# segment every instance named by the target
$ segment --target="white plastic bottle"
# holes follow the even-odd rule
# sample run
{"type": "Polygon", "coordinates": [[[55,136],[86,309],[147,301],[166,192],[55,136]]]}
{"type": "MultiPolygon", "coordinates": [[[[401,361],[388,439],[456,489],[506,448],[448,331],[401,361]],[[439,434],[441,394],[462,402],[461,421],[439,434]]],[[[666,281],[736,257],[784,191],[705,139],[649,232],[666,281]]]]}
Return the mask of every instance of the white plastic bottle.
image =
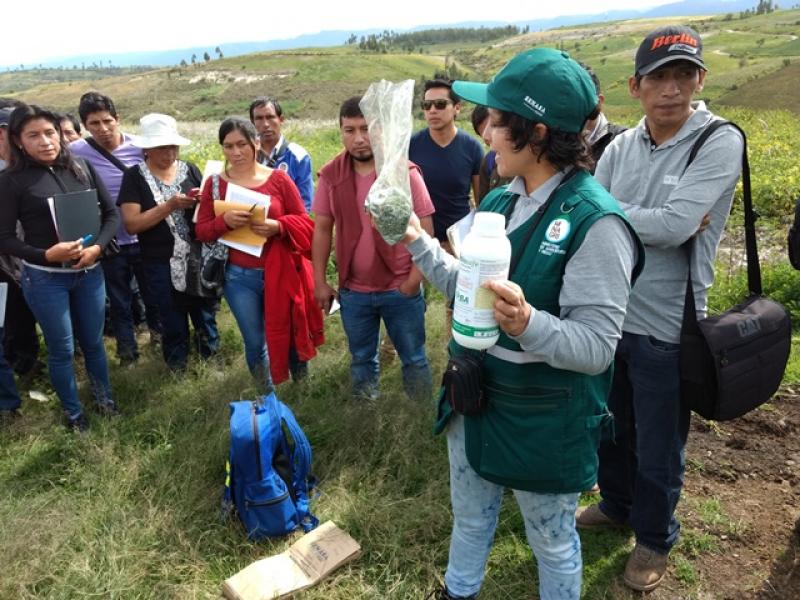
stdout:
{"type": "Polygon", "coordinates": [[[460,251],[460,262],[455,295],[452,334],[456,342],[466,348],[481,350],[489,348],[499,340],[500,330],[494,317],[495,293],[481,286],[485,281],[507,279],[511,255],[511,245],[505,234],[505,218],[502,214],[487,212],[477,212],[470,232],[466,237],[460,251]]]}

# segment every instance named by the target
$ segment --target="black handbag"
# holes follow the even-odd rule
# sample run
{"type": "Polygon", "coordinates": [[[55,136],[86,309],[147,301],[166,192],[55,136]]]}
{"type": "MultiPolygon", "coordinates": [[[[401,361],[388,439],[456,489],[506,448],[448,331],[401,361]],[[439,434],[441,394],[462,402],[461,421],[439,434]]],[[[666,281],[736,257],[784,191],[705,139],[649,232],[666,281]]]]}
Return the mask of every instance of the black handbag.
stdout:
{"type": "Polygon", "coordinates": [[[790,352],[791,342],[791,323],[788,311],[780,304],[763,295],[755,229],[756,215],[753,211],[746,141],[743,131],[733,123],[722,121],[713,121],[691,149],[688,165],[694,158],[699,148],[711,133],[720,126],[729,125],[740,131],[744,140],[742,167],[745,233],[749,296],[741,303],[722,313],[698,321],[692,284],[691,260],[693,249],[693,239],[684,245],[689,262],[680,346],[681,396],[690,409],[706,419],[721,421],[729,420],[743,415],[769,400],[781,383],[790,352]]]}

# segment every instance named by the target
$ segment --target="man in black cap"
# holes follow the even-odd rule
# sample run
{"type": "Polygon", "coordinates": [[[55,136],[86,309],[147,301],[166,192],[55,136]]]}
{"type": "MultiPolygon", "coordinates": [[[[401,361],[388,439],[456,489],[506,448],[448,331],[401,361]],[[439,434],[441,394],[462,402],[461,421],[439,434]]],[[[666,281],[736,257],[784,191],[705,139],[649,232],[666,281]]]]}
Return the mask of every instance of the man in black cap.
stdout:
{"type": "Polygon", "coordinates": [[[678,539],[680,526],[674,514],[683,484],[685,447],[691,412],[681,404],[679,354],[689,255],[697,310],[705,314],[707,293],[714,279],[714,260],[740,171],[743,140],[732,127],[722,127],[710,136],[690,166],[686,167],[692,146],[715,116],[692,97],[702,90],[706,75],[700,36],[688,27],[667,26],[648,34],[637,50],[634,75],[629,80],[629,93],[641,102],[645,115],[636,127],[614,138],[597,165],[596,178],[619,202],[647,248],[644,269],[631,294],[622,334],[615,356],[615,370],[608,405],[615,416],[616,441],[601,442],[599,480],[602,502],[578,511],[577,524],[580,529],[607,526],[632,528],[637,542],[625,568],[624,582],[634,590],[649,591],[658,586],[665,577],[668,553],[678,539]],[[681,246],[691,239],[691,255],[681,246]]]}

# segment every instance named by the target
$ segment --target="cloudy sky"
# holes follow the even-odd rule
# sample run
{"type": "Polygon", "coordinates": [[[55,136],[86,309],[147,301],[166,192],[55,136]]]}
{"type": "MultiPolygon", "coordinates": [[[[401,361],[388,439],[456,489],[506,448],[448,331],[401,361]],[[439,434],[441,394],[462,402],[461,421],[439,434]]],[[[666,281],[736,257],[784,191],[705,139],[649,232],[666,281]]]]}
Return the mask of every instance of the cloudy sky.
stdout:
{"type": "Polygon", "coordinates": [[[171,2],[167,0],[137,0],[133,2],[67,2],[52,0],[40,0],[35,3],[20,2],[4,3],[0,39],[0,64],[30,64],[55,58],[94,53],[114,54],[127,52],[171,49],[236,42],[282,39],[324,30],[395,29],[485,19],[491,21],[518,21],[576,14],[594,14],[602,10],[643,8],[667,3],[671,0],[608,0],[602,4],[594,0],[562,0],[558,2],[535,2],[531,0],[504,0],[496,4],[485,0],[343,0],[297,0],[293,2],[260,2],[256,0],[225,0],[217,2],[171,2]],[[492,5],[502,7],[502,11],[486,12],[492,5]]]}

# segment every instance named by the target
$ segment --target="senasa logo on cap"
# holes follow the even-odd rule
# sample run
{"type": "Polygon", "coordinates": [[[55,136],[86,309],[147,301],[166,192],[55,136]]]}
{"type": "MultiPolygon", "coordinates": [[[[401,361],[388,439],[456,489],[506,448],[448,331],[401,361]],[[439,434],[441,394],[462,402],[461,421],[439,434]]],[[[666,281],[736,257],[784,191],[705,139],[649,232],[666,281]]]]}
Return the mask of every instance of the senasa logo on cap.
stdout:
{"type": "Polygon", "coordinates": [[[696,49],[699,45],[699,41],[692,36],[686,33],[681,33],[681,34],[657,36],[653,41],[650,50],[652,51],[662,46],[669,45],[684,44],[692,47],[693,53],[696,53],[696,49]]]}
{"type": "Polygon", "coordinates": [[[544,115],[546,111],[545,107],[540,104],[535,100],[529,96],[525,96],[523,100],[526,105],[532,110],[539,115],[544,115]]]}

